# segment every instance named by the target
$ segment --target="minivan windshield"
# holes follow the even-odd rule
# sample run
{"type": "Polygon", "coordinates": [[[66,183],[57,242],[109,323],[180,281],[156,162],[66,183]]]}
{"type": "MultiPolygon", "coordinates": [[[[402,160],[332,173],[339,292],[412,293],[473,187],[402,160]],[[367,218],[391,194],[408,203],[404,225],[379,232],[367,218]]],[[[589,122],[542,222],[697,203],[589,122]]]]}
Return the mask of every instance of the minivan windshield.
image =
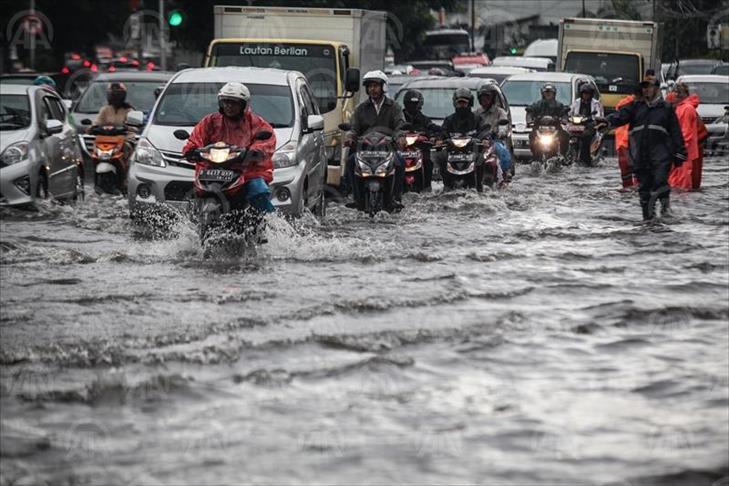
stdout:
{"type": "MultiPolygon", "coordinates": [[[[126,102],[130,104],[134,109],[145,113],[149,113],[153,107],[156,100],[155,91],[159,86],[164,86],[165,81],[122,81],[127,89],[126,102]]],[[[103,106],[107,104],[107,90],[109,83],[108,81],[98,81],[92,83],[84,93],[79,101],[75,111],[83,113],[98,113],[103,106]]]]}
{"type": "MultiPolygon", "coordinates": [[[[510,106],[528,106],[541,99],[541,89],[546,81],[538,80],[518,80],[506,79],[501,86],[503,92],[510,106]]],[[[554,85],[556,89],[556,99],[561,103],[568,106],[572,103],[572,92],[571,83],[567,82],[551,82],[550,84],[554,85]]]]}
{"type": "MultiPolygon", "coordinates": [[[[218,111],[217,93],[224,83],[173,83],[169,85],[163,94],[153,119],[152,124],[172,126],[192,126],[198,123],[204,116],[218,111]]],[[[294,119],[293,99],[289,86],[284,86],[245,83],[251,94],[251,109],[271,124],[273,128],[293,127],[294,119]]]]}
{"type": "Polygon", "coordinates": [[[16,130],[25,128],[30,125],[31,119],[29,100],[27,95],[24,94],[20,95],[3,95],[0,99],[0,130],[16,130]]]}

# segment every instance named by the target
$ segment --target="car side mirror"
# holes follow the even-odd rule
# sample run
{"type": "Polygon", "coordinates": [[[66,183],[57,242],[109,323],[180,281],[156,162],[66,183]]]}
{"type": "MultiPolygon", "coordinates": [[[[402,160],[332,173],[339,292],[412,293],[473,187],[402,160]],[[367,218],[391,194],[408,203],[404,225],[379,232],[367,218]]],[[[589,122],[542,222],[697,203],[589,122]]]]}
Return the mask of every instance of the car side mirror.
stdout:
{"type": "Polygon", "coordinates": [[[360,85],[360,73],[359,69],[355,68],[348,68],[345,75],[345,90],[351,92],[358,92],[360,85]]]}
{"type": "Polygon", "coordinates": [[[318,131],[324,129],[324,119],[322,115],[318,115],[314,114],[307,117],[307,123],[306,125],[309,131],[318,131]]]}
{"type": "Polygon", "coordinates": [[[351,124],[347,123],[342,123],[338,125],[338,128],[342,131],[349,132],[352,128],[351,124]]]}
{"type": "Polygon", "coordinates": [[[131,126],[139,127],[143,126],[144,122],[144,113],[141,111],[130,111],[127,115],[126,119],[126,123],[131,126]]]}
{"type": "Polygon", "coordinates": [[[188,139],[190,135],[187,131],[182,129],[178,129],[173,132],[173,136],[179,140],[183,141],[188,139]]]}
{"type": "Polygon", "coordinates": [[[87,119],[82,119],[80,123],[83,125],[89,126],[92,125],[92,121],[90,119],[86,118],[87,119]]]}
{"type": "Polygon", "coordinates": [[[262,141],[267,140],[271,138],[273,134],[269,131],[262,131],[258,133],[254,136],[254,140],[258,141],[262,141]]]}
{"type": "Polygon", "coordinates": [[[51,135],[61,133],[63,129],[63,124],[60,120],[50,119],[45,122],[45,127],[47,134],[51,135]]]}

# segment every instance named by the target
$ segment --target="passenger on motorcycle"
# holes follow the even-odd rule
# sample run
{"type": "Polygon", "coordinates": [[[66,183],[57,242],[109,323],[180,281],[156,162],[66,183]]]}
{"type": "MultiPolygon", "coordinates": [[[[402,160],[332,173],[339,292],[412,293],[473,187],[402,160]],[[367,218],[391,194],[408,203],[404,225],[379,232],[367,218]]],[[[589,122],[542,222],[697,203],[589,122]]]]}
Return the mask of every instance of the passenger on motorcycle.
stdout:
{"type": "MultiPolygon", "coordinates": [[[[357,106],[351,120],[351,130],[345,138],[345,143],[351,150],[355,148],[357,139],[372,130],[388,134],[399,139],[401,135],[400,130],[405,122],[402,108],[392,99],[385,95],[388,78],[381,70],[367,72],[364,76],[362,83],[368,95],[368,99],[357,106]]],[[[404,172],[402,160],[397,155],[396,160],[395,188],[394,197],[396,209],[401,206],[400,202],[403,184],[404,172]]],[[[345,179],[346,189],[353,194],[356,189],[355,178],[355,155],[353,150],[349,156],[345,173],[345,179]]],[[[357,203],[349,203],[347,207],[355,207],[357,203]]]]}
{"type": "Polygon", "coordinates": [[[247,181],[242,193],[250,205],[260,211],[270,212],[274,209],[270,201],[270,192],[268,185],[273,179],[273,165],[272,158],[276,145],[275,133],[271,125],[264,119],[250,110],[251,95],[247,87],[240,82],[227,82],[217,94],[219,112],[209,114],[202,118],[194,128],[183,150],[185,158],[193,158],[193,150],[219,141],[240,147],[250,147],[249,156],[243,173],[247,181]],[[265,140],[254,140],[255,135],[262,131],[272,132],[272,136],[265,140]]]}
{"type": "Polygon", "coordinates": [[[496,104],[496,99],[499,93],[493,84],[485,84],[479,88],[477,95],[480,106],[475,112],[479,117],[479,132],[482,133],[486,126],[490,127],[490,130],[503,172],[508,176],[508,172],[511,167],[511,156],[508,149],[502,141],[508,131],[509,118],[507,112],[496,104]]]}
{"type": "MultiPolygon", "coordinates": [[[[405,122],[409,125],[411,130],[415,132],[423,133],[430,138],[439,133],[441,128],[422,112],[422,108],[424,101],[422,93],[416,90],[412,89],[405,92],[403,105],[404,103],[403,115],[405,122]]],[[[424,188],[429,189],[431,188],[433,165],[430,155],[430,150],[423,150],[423,159],[425,163],[425,175],[424,188]]]]}
{"type": "MultiPolygon", "coordinates": [[[[593,86],[588,82],[583,82],[579,87],[580,98],[574,101],[570,108],[570,116],[574,115],[589,118],[603,118],[604,114],[603,107],[599,100],[594,98],[595,91],[593,86]]],[[[587,127],[582,134],[580,141],[580,162],[587,166],[591,165],[591,159],[590,148],[595,132],[594,127],[587,127]]]]}
{"type": "Polygon", "coordinates": [[[545,83],[541,89],[542,99],[527,107],[526,112],[526,119],[527,123],[535,123],[529,138],[531,151],[534,157],[538,157],[536,144],[537,124],[540,118],[545,116],[549,116],[555,119],[555,125],[558,131],[560,143],[560,151],[563,156],[565,154],[569,143],[569,136],[562,126],[560,121],[566,113],[566,107],[556,99],[556,89],[554,85],[550,83],[545,83]]]}

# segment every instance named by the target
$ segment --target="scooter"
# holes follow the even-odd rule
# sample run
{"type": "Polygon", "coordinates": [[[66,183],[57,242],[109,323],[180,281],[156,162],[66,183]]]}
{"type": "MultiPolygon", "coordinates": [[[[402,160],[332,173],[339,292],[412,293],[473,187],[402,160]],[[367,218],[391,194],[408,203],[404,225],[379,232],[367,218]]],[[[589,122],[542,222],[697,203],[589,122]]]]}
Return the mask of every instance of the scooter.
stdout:
{"type": "Polygon", "coordinates": [[[117,194],[121,192],[126,192],[126,176],[128,165],[129,152],[125,150],[125,144],[129,130],[124,124],[119,126],[96,126],[90,128],[89,133],[95,136],[93,148],[90,155],[94,166],[94,179],[96,191],[111,194],[117,194]]]}
{"type": "Polygon", "coordinates": [[[426,172],[429,168],[427,166],[430,162],[428,157],[430,148],[433,144],[425,133],[413,131],[405,132],[404,138],[405,140],[405,146],[403,150],[399,151],[399,155],[404,162],[404,183],[403,192],[420,192],[425,188],[426,180],[426,172]]]}
{"type": "MultiPolygon", "coordinates": [[[[483,150],[484,144],[476,135],[476,130],[464,134],[456,133],[451,134],[444,144],[436,147],[441,150],[445,149],[447,154],[442,172],[444,189],[475,188],[478,192],[482,192],[485,179],[484,174],[492,170],[486,170],[483,150]]],[[[487,181],[492,184],[494,179],[489,175],[487,181]]],[[[490,150],[493,156],[493,146],[489,145],[490,150]]]]}
{"type": "MultiPolygon", "coordinates": [[[[250,206],[243,187],[247,181],[243,172],[247,163],[256,157],[256,152],[249,147],[245,148],[227,144],[220,141],[192,151],[187,156],[188,160],[195,163],[195,169],[193,185],[194,195],[194,207],[193,212],[197,217],[200,240],[204,244],[216,229],[231,231],[236,235],[243,236],[248,243],[256,242],[264,218],[260,212],[248,210],[250,206]]],[[[261,131],[254,136],[254,141],[268,140],[272,135],[270,131],[261,131]]],[[[189,136],[185,130],[175,130],[174,137],[185,141],[189,136]]]]}
{"type": "MultiPolygon", "coordinates": [[[[396,173],[395,159],[397,152],[395,141],[390,135],[374,130],[360,137],[354,159],[354,181],[352,182],[354,198],[357,209],[366,213],[371,217],[383,210],[390,212],[395,209],[394,200],[396,173]]],[[[346,132],[351,130],[351,124],[344,123],[339,125],[340,130],[346,132]]]]}
{"type": "Polygon", "coordinates": [[[595,123],[592,117],[587,117],[579,115],[573,115],[568,118],[565,128],[570,137],[568,147],[565,158],[568,165],[580,162],[581,158],[580,149],[581,151],[581,141],[586,131],[593,130],[593,134],[590,145],[590,166],[592,166],[598,157],[604,135],[604,131],[600,130],[595,130],[595,123]]]}

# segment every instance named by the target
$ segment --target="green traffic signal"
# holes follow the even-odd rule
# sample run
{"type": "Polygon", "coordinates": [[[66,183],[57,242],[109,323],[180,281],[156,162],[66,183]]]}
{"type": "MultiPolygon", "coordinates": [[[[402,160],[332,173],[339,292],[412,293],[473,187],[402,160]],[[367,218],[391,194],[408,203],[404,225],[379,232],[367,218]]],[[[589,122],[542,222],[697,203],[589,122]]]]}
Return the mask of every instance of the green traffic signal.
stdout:
{"type": "Polygon", "coordinates": [[[181,25],[183,23],[184,17],[182,12],[178,10],[171,11],[168,17],[168,21],[169,25],[173,27],[177,27],[181,25]]]}
{"type": "Polygon", "coordinates": [[[511,49],[510,47],[510,53],[513,55],[517,53],[517,48],[512,47],[511,49]]]}

